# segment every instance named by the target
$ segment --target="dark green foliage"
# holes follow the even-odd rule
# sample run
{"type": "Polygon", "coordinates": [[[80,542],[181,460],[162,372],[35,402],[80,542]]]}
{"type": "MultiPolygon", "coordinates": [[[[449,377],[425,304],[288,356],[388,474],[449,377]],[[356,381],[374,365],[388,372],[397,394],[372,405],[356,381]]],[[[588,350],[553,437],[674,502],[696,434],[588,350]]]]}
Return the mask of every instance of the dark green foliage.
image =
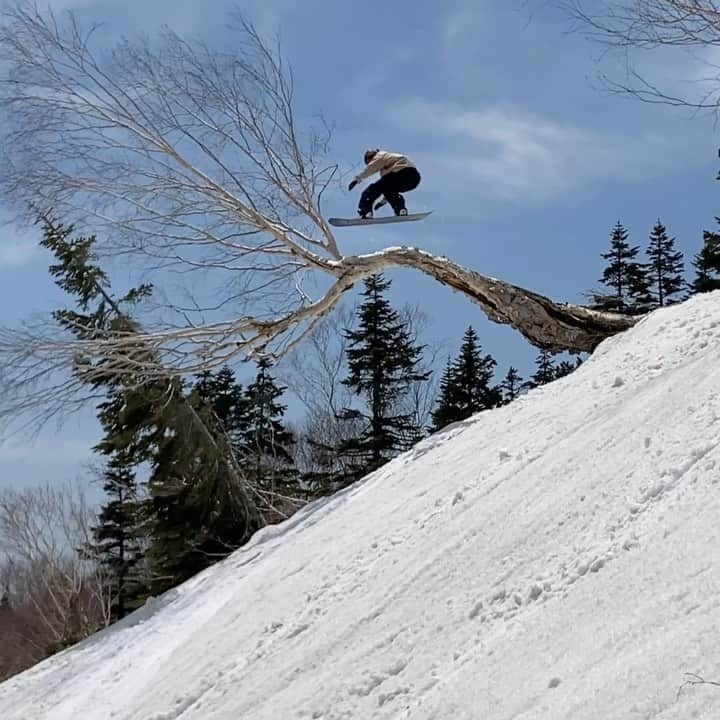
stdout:
{"type": "Polygon", "coordinates": [[[350,474],[352,479],[377,468],[399,452],[409,449],[423,434],[412,411],[402,408],[402,401],[406,399],[414,383],[427,381],[431,373],[420,373],[417,368],[422,356],[423,348],[413,342],[407,324],[403,323],[384,295],[390,284],[380,273],[365,279],[364,299],[357,311],[358,328],[344,333],[349,342],[347,351],[348,375],[343,381],[359,397],[365,398],[366,410],[346,410],[346,416],[353,419],[363,418],[364,429],[358,436],[342,444],[338,449],[355,469],[350,474]]]}
{"type": "Polygon", "coordinates": [[[582,364],[582,360],[578,357],[574,363],[568,360],[564,360],[555,365],[553,369],[555,379],[568,375],[578,368],[582,364]]]}
{"type": "Polygon", "coordinates": [[[522,392],[524,384],[516,368],[510,366],[509,370],[500,385],[500,390],[502,394],[502,400],[503,404],[508,404],[517,398],[522,392]]]}
{"type": "Polygon", "coordinates": [[[148,554],[152,593],[158,594],[180,583],[226,556],[246,542],[261,525],[261,518],[246,501],[246,484],[252,481],[245,469],[241,439],[247,425],[247,405],[243,390],[228,367],[216,374],[204,373],[185,394],[179,384],[166,394],[163,402],[154,397],[151,413],[140,413],[137,430],[143,438],[144,456],[149,467],[147,511],[150,542],[148,554]]]}
{"type": "Polygon", "coordinates": [[[628,242],[628,231],[618,222],[612,232],[609,251],[600,255],[609,262],[603,273],[601,282],[613,291],[609,293],[592,293],[594,309],[629,314],[645,312],[649,307],[651,300],[646,266],[636,260],[639,249],[637,246],[631,247],[628,242]]]}
{"type": "Polygon", "coordinates": [[[276,384],[270,372],[270,362],[264,358],[257,362],[258,371],[254,381],[248,387],[244,396],[246,419],[240,438],[242,443],[246,468],[251,472],[258,487],[275,492],[293,492],[296,487],[297,479],[294,467],[292,448],[295,442],[293,434],[282,424],[286,407],[278,401],[286,389],[276,384]]]}
{"type": "MultiPolygon", "coordinates": [[[[704,230],[703,235],[703,246],[700,251],[695,257],[692,264],[695,269],[695,276],[690,286],[690,294],[710,292],[720,288],[720,234],[704,230]]],[[[720,223],[720,218],[716,218],[716,222],[720,223]]]]}
{"type": "Polygon", "coordinates": [[[476,332],[469,326],[464,335],[458,357],[447,365],[442,377],[437,405],[432,415],[434,431],[450,423],[463,420],[480,411],[499,406],[502,402],[502,393],[500,387],[492,385],[492,380],[496,362],[490,354],[482,355],[476,332]]]}
{"type": "Polygon", "coordinates": [[[525,383],[525,388],[535,388],[550,382],[556,379],[555,368],[552,357],[552,353],[542,348],[536,357],[535,362],[536,369],[530,380],[525,383]]]}
{"type": "Polygon", "coordinates": [[[247,424],[248,410],[248,403],[242,385],[236,381],[235,375],[231,368],[225,366],[216,373],[205,371],[198,376],[192,392],[207,406],[221,423],[224,432],[237,451],[242,446],[242,434],[247,424]]]}
{"type": "MultiPolygon", "coordinates": [[[[108,497],[95,532],[96,547],[84,550],[99,553],[100,560],[114,570],[117,592],[114,613],[117,618],[140,602],[147,592],[160,593],[182,581],[238,548],[262,523],[256,506],[248,500],[247,483],[237,462],[237,452],[246,417],[243,393],[229,370],[224,369],[215,376],[206,373],[188,393],[180,378],[169,376],[150,382],[139,373],[94,375],[92,384],[105,389],[108,399],[97,408],[106,435],[96,449],[107,457],[104,479],[108,497]],[[146,498],[139,502],[135,473],[141,465],[149,471],[146,498]]],[[[113,299],[105,273],[95,263],[94,238],[70,239],[71,229],[46,221],[44,245],[53,251],[60,261],[50,269],[63,289],[75,295],[81,312],[62,310],[54,314],[59,323],[82,339],[98,339],[117,332],[137,333],[136,323],[122,307],[134,305],[152,291],[147,284],[131,290],[120,300],[113,299]]],[[[139,362],[158,365],[152,353],[139,342],[133,349],[139,362]]],[[[90,361],[79,357],[76,370],[81,378],[90,361]]],[[[103,358],[95,368],[102,370],[103,358]]]]}
{"type": "Polygon", "coordinates": [[[548,383],[571,373],[579,367],[582,363],[581,357],[577,357],[575,362],[568,360],[563,360],[556,364],[553,359],[553,354],[546,350],[541,349],[536,357],[535,362],[536,370],[529,380],[523,384],[523,389],[532,389],[548,383]]]}
{"type": "Polygon", "coordinates": [[[144,533],[142,519],[142,506],[136,479],[136,461],[127,442],[128,429],[123,422],[122,410],[125,403],[124,393],[112,392],[108,400],[99,406],[99,416],[106,434],[94,450],[108,457],[103,473],[103,486],[107,499],[99,514],[97,526],[93,527],[94,543],[93,552],[109,570],[113,585],[113,595],[111,605],[111,620],[118,620],[141,605],[147,594],[147,588],[144,569],[144,533]]]}
{"type": "MultiPolygon", "coordinates": [[[[109,568],[114,590],[111,607],[112,619],[118,619],[137,607],[143,601],[145,589],[140,570],[143,558],[143,537],[135,472],[138,461],[133,455],[130,439],[133,433],[124,423],[122,415],[129,391],[123,389],[121,380],[108,377],[92,381],[95,386],[106,385],[107,399],[98,405],[98,417],[104,431],[103,439],[94,449],[107,458],[103,474],[104,488],[108,499],[100,510],[97,526],[93,528],[94,545],[80,549],[82,553],[91,554],[109,568]]],[[[56,284],[74,297],[81,311],[62,309],[53,314],[58,323],[81,339],[99,338],[111,332],[118,326],[129,327],[131,323],[121,306],[135,304],[152,291],[147,285],[133,289],[118,301],[111,296],[106,274],[97,264],[93,248],[96,238],[71,238],[73,229],[46,218],[43,222],[43,237],[41,244],[53,252],[58,262],[49,268],[56,280],[56,284]]]]}
{"type": "Polygon", "coordinates": [[[674,246],[675,238],[668,238],[666,229],[658,219],[650,234],[648,247],[646,253],[649,259],[648,268],[648,275],[652,300],[652,307],[659,307],[671,304],[678,301],[675,297],[684,289],[683,268],[683,252],[675,251],[674,246]]]}
{"type": "Polygon", "coordinates": [[[152,293],[152,285],[144,284],[130,290],[120,299],[113,298],[109,290],[109,283],[106,273],[94,262],[98,259],[92,248],[96,241],[96,236],[71,238],[74,228],[44,217],[41,245],[52,251],[59,261],[50,267],[51,274],[56,277],[56,284],[75,298],[78,306],[83,312],[65,309],[54,311],[53,316],[61,326],[65,327],[78,337],[84,339],[96,338],[113,331],[130,329],[132,324],[129,316],[121,308],[126,305],[132,307],[152,293]]]}
{"type": "Polygon", "coordinates": [[[439,385],[437,402],[431,416],[433,421],[432,430],[436,431],[456,421],[456,410],[452,403],[453,391],[453,362],[448,359],[442,374],[439,385]]]}

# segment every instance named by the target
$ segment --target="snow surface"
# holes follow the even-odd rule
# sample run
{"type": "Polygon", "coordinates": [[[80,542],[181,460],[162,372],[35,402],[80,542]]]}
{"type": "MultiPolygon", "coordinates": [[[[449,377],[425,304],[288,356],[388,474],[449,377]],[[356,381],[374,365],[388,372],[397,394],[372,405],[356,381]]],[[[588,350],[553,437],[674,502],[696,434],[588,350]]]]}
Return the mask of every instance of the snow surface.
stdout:
{"type": "Polygon", "coordinates": [[[717,719],[720,715],[720,687],[706,684],[682,686],[690,672],[720,682],[720,421],[720,292],[655,312],[630,331],[606,341],[579,370],[502,408],[480,414],[430,438],[350,489],[310,506],[285,523],[260,532],[248,546],[105,631],[0,685],[1,720],[244,720],[409,718],[447,720],[717,719]]]}

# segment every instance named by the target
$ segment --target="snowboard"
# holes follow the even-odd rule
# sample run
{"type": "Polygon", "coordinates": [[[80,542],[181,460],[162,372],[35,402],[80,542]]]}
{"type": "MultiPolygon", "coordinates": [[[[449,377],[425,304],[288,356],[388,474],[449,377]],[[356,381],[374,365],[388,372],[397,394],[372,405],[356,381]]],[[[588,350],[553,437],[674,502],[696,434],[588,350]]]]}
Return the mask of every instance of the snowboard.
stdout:
{"type": "Polygon", "coordinates": [[[416,213],[401,216],[394,215],[382,217],[368,218],[329,218],[328,221],[331,225],[340,227],[351,226],[380,224],[393,223],[409,221],[416,221],[421,220],[429,216],[432,211],[416,213]]]}

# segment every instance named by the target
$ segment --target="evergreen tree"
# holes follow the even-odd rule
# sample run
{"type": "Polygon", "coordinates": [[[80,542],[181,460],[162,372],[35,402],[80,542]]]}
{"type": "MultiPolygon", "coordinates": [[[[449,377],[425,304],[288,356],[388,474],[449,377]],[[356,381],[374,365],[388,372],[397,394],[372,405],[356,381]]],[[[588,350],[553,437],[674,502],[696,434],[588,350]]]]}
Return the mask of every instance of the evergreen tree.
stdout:
{"type": "MultiPolygon", "coordinates": [[[[260,518],[244,506],[244,493],[238,482],[233,462],[241,462],[245,470],[244,448],[240,446],[247,426],[247,406],[242,387],[228,367],[215,374],[204,372],[185,396],[179,384],[168,396],[165,404],[153,403],[154,414],[145,416],[143,435],[147,461],[150,466],[148,508],[150,544],[147,552],[152,579],[152,594],[158,594],[184,581],[237,549],[261,526],[260,518]]],[[[250,482],[246,474],[244,480],[250,482]]]]}
{"type": "Polygon", "coordinates": [[[535,362],[536,370],[529,380],[523,386],[528,389],[535,388],[550,382],[556,379],[556,369],[552,358],[552,354],[547,350],[541,349],[536,357],[535,362]]]}
{"type": "MultiPolygon", "coordinates": [[[[98,417],[105,432],[102,441],[93,449],[107,457],[104,473],[104,488],[108,499],[101,507],[97,526],[93,528],[94,544],[78,550],[85,555],[90,554],[109,568],[114,590],[111,607],[112,619],[119,619],[142,603],[145,589],[140,569],[143,556],[143,535],[135,472],[139,460],[133,457],[129,443],[132,433],[123,422],[122,413],[129,395],[139,393],[127,389],[120,378],[100,374],[91,383],[97,388],[104,387],[108,398],[98,406],[98,417]]],[[[123,306],[132,306],[151,293],[151,285],[142,285],[131,290],[118,300],[111,293],[107,275],[96,262],[97,258],[94,252],[95,236],[72,238],[73,229],[46,217],[43,221],[43,238],[40,243],[53,253],[57,262],[49,266],[58,286],[75,298],[78,310],[63,309],[54,311],[53,316],[59,324],[81,339],[96,339],[120,329],[128,330],[133,324],[123,306]]],[[[88,365],[80,362],[75,370],[81,377],[88,365]]]]}
{"type": "Polygon", "coordinates": [[[346,331],[345,336],[349,341],[347,352],[348,376],[342,381],[366,401],[367,412],[351,411],[347,416],[354,417],[363,416],[366,428],[359,436],[343,443],[339,450],[348,456],[355,467],[354,476],[376,469],[399,452],[408,449],[418,440],[422,433],[412,413],[401,411],[400,402],[408,395],[413,383],[426,381],[431,373],[420,373],[417,368],[422,356],[422,347],[413,342],[407,325],[403,323],[384,295],[391,283],[378,273],[365,279],[364,299],[357,311],[358,329],[346,331]]]}
{"type": "Polygon", "coordinates": [[[578,357],[574,363],[565,359],[553,367],[554,379],[556,379],[568,375],[578,368],[582,364],[582,360],[578,357]]]}
{"type": "Polygon", "coordinates": [[[508,404],[517,398],[521,394],[524,384],[516,368],[510,366],[509,370],[500,385],[500,389],[502,394],[502,400],[503,404],[508,404]]]}
{"type": "Polygon", "coordinates": [[[275,492],[281,489],[292,492],[296,481],[292,450],[295,440],[293,433],[288,430],[283,423],[283,417],[287,407],[277,402],[287,388],[277,386],[270,372],[270,362],[263,358],[257,364],[258,371],[253,383],[248,386],[244,397],[247,419],[242,435],[242,440],[246,463],[259,487],[275,492]]]}
{"type": "Polygon", "coordinates": [[[649,244],[646,253],[650,260],[648,265],[649,277],[651,281],[652,306],[660,307],[677,302],[674,298],[684,287],[683,272],[683,253],[674,249],[675,238],[668,238],[666,229],[658,219],[652,230],[649,240],[649,244]]]}
{"type": "Polygon", "coordinates": [[[601,282],[614,292],[605,294],[593,293],[593,308],[595,309],[625,313],[643,312],[647,310],[651,301],[647,268],[635,259],[640,248],[629,246],[627,230],[618,222],[612,232],[609,251],[600,255],[610,262],[603,272],[601,282]]]}
{"type": "Polygon", "coordinates": [[[104,438],[94,449],[108,457],[103,474],[103,486],[107,499],[101,508],[98,518],[98,524],[93,528],[94,544],[92,551],[108,569],[113,585],[113,594],[111,604],[111,621],[119,620],[142,604],[147,594],[146,575],[144,571],[144,535],[141,504],[136,477],[136,462],[128,445],[121,440],[127,431],[122,419],[122,410],[125,400],[122,393],[114,391],[106,402],[101,404],[99,416],[105,431],[104,438]]]}
{"type": "Polygon", "coordinates": [[[236,381],[235,375],[230,367],[224,366],[216,374],[208,370],[201,373],[197,378],[193,392],[216,417],[220,422],[232,445],[239,452],[242,446],[242,435],[246,428],[248,420],[248,403],[245,392],[241,384],[236,381]]]}
{"type": "MultiPolygon", "coordinates": [[[[161,593],[235,550],[262,524],[255,504],[249,501],[229,436],[241,433],[235,416],[228,432],[218,417],[242,390],[233,386],[233,376],[227,373],[198,380],[199,390],[187,392],[180,378],[169,375],[150,382],[141,374],[102,374],[104,358],[96,361],[92,385],[106,390],[107,400],[98,407],[106,435],[96,449],[108,457],[105,478],[109,499],[103,507],[95,538],[103,562],[116,569],[116,586],[123,589],[116,601],[115,612],[117,616],[141,600],[144,592],[161,593]],[[147,588],[140,588],[133,577],[141,561],[137,549],[137,533],[141,523],[146,548],[142,566],[150,577],[147,588]],[[148,467],[147,496],[140,505],[135,504],[134,469],[143,464],[148,467]]],[[[116,332],[137,332],[136,323],[123,308],[136,303],[151,292],[151,286],[141,285],[117,301],[110,295],[108,277],[94,261],[94,237],[70,239],[71,229],[47,220],[43,244],[54,252],[59,262],[50,268],[58,285],[76,297],[80,311],[60,310],[54,314],[59,323],[80,338],[96,340],[116,332]]],[[[150,351],[141,359],[142,346],[136,348],[137,357],[154,366],[159,364],[150,351]]],[[[82,379],[89,362],[80,357],[76,370],[82,379]]]]}
{"type": "Polygon", "coordinates": [[[447,376],[441,384],[438,406],[432,416],[435,430],[439,429],[451,422],[463,420],[480,411],[501,405],[502,395],[499,387],[491,384],[496,363],[490,354],[482,355],[476,332],[470,325],[464,334],[459,354],[455,361],[446,369],[447,376]]]}
{"type": "MultiPolygon", "coordinates": [[[[720,234],[704,230],[703,235],[703,246],[699,253],[694,257],[693,264],[695,271],[695,277],[690,286],[690,294],[709,292],[720,289],[720,234]]],[[[720,223],[720,217],[715,220],[720,223]]]]}
{"type": "Polygon", "coordinates": [[[437,399],[436,406],[431,415],[433,423],[432,430],[436,431],[456,421],[456,409],[453,403],[453,362],[448,359],[440,380],[437,399]]]}

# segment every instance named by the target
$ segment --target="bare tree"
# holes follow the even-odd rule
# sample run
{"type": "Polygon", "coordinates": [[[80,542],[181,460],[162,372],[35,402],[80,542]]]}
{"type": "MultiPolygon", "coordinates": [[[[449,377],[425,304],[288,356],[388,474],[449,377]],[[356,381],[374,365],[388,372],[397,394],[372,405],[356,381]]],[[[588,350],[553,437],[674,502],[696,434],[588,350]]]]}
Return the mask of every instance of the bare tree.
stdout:
{"type": "Polygon", "coordinates": [[[556,4],[576,23],[577,30],[586,35],[608,50],[618,50],[625,61],[626,77],[624,81],[614,80],[603,74],[602,78],[605,85],[615,91],[630,94],[646,102],[680,106],[717,113],[720,106],[720,68],[715,57],[703,52],[720,47],[720,4],[714,0],[556,0],[556,4]],[[662,87],[646,73],[639,71],[632,58],[632,50],[651,51],[666,47],[679,48],[688,52],[695,51],[692,62],[707,69],[707,75],[697,78],[697,82],[686,84],[700,88],[695,95],[682,94],[677,87],[662,87]]]}
{"type": "Polygon", "coordinates": [[[109,575],[93,552],[92,525],[97,517],[80,486],[68,484],[62,487],[42,486],[22,491],[0,490],[0,560],[12,615],[4,614],[2,665],[17,671],[19,665],[29,666],[55,651],[84,638],[109,623],[112,588],[109,575]]]}
{"type": "Polygon", "coordinates": [[[607,336],[630,327],[638,320],[557,302],[416,248],[392,247],[364,255],[344,255],[320,208],[323,191],[340,181],[337,165],[327,162],[329,134],[323,122],[314,126],[296,115],[292,74],[275,43],[267,42],[243,16],[235,15],[235,50],[225,52],[163,29],[156,42],[123,40],[107,53],[95,43],[94,27],[84,31],[73,14],[42,14],[30,1],[6,9],[0,29],[0,126],[3,167],[0,190],[15,209],[17,219],[31,220],[46,211],[102,238],[99,248],[107,254],[136,262],[139,269],[182,273],[188,285],[194,272],[202,272],[204,287],[215,291],[186,305],[169,298],[164,311],[143,322],[144,332],[117,332],[101,338],[75,339],[43,322],[0,331],[1,380],[8,399],[26,408],[40,401],[64,403],[80,389],[66,375],[78,362],[86,365],[86,381],[103,358],[102,373],[131,371],[147,380],[156,375],[194,373],[263,352],[278,358],[310,334],[358,280],[389,267],[409,267],[423,272],[478,304],[492,321],[510,324],[539,348],[590,351],[607,336]],[[159,361],[148,365],[148,353],[159,361]]]}
{"type": "Polygon", "coordinates": [[[347,341],[343,332],[352,322],[355,308],[341,303],[336,312],[319,321],[315,330],[303,345],[303,352],[291,354],[281,368],[286,383],[303,404],[305,411],[303,423],[297,430],[296,464],[303,474],[324,473],[341,477],[347,469],[345,459],[333,449],[361,432],[362,424],[359,418],[347,418],[343,416],[344,409],[352,404],[352,391],[341,382],[347,370],[346,359],[347,341]]]}

